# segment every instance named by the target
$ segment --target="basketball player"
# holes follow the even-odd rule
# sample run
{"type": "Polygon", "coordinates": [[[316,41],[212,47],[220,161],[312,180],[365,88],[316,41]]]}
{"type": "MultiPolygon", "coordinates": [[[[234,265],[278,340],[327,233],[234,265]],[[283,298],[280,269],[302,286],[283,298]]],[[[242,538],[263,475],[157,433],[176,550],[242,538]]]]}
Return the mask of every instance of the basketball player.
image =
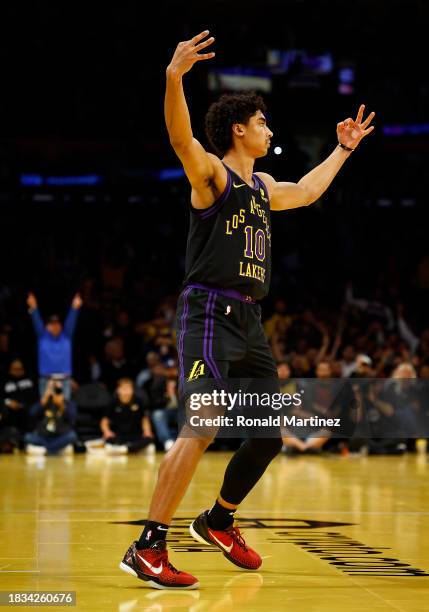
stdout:
{"type": "MultiPolygon", "coordinates": [[[[205,376],[219,379],[237,376],[268,379],[278,376],[261,323],[261,308],[257,302],[267,294],[270,280],[271,229],[270,210],[286,210],[311,204],[321,196],[362,139],[375,128],[369,127],[374,112],[363,121],[364,105],[360,107],[355,121],[350,118],[337,124],[338,144],[330,155],[297,183],[277,182],[267,173],[253,173],[254,160],[267,154],[273,134],[267,125],[264,101],[256,94],[223,95],[209,110],[205,120],[207,137],[217,155],[208,153],[193,136],[182,80],[196,62],[213,58],[214,52],[200,53],[215,42],[207,30],[188,41],[179,43],[166,72],[165,119],[171,144],[181,161],[192,188],[189,233],[187,248],[185,284],[178,303],[177,322],[180,383],[205,376]]],[[[191,589],[199,587],[198,578],[174,568],[167,559],[166,536],[173,516],[191,480],[198,463],[212,438],[179,437],[162,462],[145,527],[139,539],[130,546],[119,567],[156,588],[191,589]]],[[[283,441],[279,438],[247,439],[233,456],[227,467],[220,493],[212,508],[202,513],[190,526],[191,535],[198,541],[218,547],[228,560],[241,568],[256,570],[262,563],[261,557],[247,545],[233,521],[236,509],[262,476],[268,465],[281,449],[283,441]]]]}

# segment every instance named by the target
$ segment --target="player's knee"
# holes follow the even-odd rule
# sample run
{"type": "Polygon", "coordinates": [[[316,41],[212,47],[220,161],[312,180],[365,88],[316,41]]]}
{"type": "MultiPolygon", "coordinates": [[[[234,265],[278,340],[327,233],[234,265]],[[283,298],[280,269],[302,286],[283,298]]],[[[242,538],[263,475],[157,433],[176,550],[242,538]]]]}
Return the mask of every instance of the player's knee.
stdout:
{"type": "Polygon", "coordinates": [[[178,455],[191,456],[195,454],[202,454],[212,442],[215,436],[196,437],[179,437],[176,441],[174,445],[164,457],[162,464],[167,463],[178,455]]]}

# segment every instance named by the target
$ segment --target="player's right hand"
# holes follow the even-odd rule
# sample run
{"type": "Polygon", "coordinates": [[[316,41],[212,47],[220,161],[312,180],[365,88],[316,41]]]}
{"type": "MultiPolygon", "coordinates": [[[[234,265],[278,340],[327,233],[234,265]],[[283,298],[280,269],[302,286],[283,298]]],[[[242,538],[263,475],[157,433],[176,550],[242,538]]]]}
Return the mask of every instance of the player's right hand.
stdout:
{"type": "Polygon", "coordinates": [[[179,43],[175,51],[172,59],[167,69],[177,75],[182,76],[191,69],[196,62],[213,58],[216,54],[213,52],[203,54],[198,52],[214,43],[214,37],[207,38],[209,31],[205,30],[188,41],[184,41],[179,43]]]}

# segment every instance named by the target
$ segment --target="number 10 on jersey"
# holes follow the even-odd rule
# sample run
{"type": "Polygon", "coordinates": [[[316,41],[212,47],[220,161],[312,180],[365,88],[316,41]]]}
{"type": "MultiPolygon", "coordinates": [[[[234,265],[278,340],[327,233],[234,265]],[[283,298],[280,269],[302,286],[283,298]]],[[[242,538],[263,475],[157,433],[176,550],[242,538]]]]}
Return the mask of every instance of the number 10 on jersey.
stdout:
{"type": "Polygon", "coordinates": [[[246,244],[244,252],[244,256],[248,258],[254,258],[254,255],[261,262],[265,260],[265,232],[261,229],[254,230],[253,226],[248,225],[244,228],[246,244]]]}

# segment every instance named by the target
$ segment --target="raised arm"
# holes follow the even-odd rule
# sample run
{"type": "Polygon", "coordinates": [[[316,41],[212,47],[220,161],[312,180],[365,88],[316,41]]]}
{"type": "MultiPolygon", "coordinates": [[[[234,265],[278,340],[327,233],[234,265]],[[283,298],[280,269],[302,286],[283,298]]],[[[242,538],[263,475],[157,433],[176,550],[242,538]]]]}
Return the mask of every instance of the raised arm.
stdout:
{"type": "Polygon", "coordinates": [[[327,189],[346,160],[356,148],[362,139],[374,130],[374,126],[368,127],[375,115],[373,111],[363,122],[364,105],[361,105],[355,120],[349,118],[337,124],[337,131],[338,145],[328,157],[296,183],[282,182],[276,182],[270,175],[259,173],[262,179],[266,181],[270,193],[271,205],[271,210],[283,210],[307,206],[317,200],[327,189]]]}
{"type": "Polygon", "coordinates": [[[74,297],[66,319],[64,326],[64,332],[70,339],[73,336],[75,329],[77,321],[78,313],[82,305],[82,300],[79,294],[76,294],[74,297]]]}
{"type": "Polygon", "coordinates": [[[193,66],[198,61],[210,59],[216,55],[212,52],[203,54],[198,52],[215,42],[213,37],[207,38],[209,32],[206,30],[188,41],[180,42],[166,71],[166,88],[164,108],[165,120],[170,142],[182,164],[193,189],[192,196],[192,202],[195,208],[203,209],[209,207],[223,191],[226,186],[227,178],[226,171],[218,158],[207,152],[193,135],[190,117],[182,82],[183,77],[193,66]]]}
{"type": "Polygon", "coordinates": [[[414,355],[419,345],[419,337],[415,336],[411,329],[407,323],[404,318],[404,308],[402,304],[398,304],[397,308],[398,326],[399,332],[401,336],[408,344],[413,355],[414,355]]]}
{"type": "Polygon", "coordinates": [[[30,292],[27,298],[27,304],[29,308],[29,312],[31,316],[34,330],[37,336],[40,337],[45,333],[45,328],[39,311],[38,306],[37,300],[34,294],[30,292]]]}

